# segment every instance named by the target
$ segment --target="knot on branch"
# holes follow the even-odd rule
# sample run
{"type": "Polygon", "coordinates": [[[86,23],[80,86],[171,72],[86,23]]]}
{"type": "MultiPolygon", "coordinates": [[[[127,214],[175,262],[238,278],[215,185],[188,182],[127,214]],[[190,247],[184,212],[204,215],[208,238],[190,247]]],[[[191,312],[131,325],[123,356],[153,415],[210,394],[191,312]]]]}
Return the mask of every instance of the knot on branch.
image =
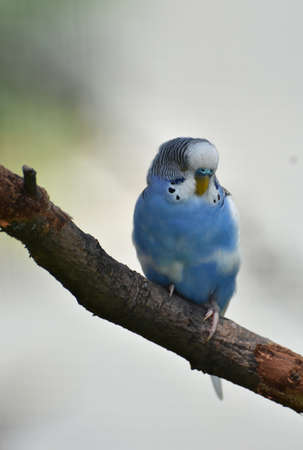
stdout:
{"type": "Polygon", "coordinates": [[[39,192],[37,189],[36,178],[36,171],[32,168],[26,165],[23,165],[22,169],[24,178],[23,184],[25,192],[29,195],[33,196],[34,197],[38,196],[39,192]]]}
{"type": "Polygon", "coordinates": [[[38,186],[36,182],[36,171],[24,164],[23,169],[24,178],[21,177],[11,172],[4,167],[0,165],[0,226],[4,229],[15,224],[26,224],[37,219],[47,229],[52,226],[59,228],[63,226],[65,222],[69,221],[70,217],[59,208],[52,204],[47,193],[44,188],[38,186]]]}

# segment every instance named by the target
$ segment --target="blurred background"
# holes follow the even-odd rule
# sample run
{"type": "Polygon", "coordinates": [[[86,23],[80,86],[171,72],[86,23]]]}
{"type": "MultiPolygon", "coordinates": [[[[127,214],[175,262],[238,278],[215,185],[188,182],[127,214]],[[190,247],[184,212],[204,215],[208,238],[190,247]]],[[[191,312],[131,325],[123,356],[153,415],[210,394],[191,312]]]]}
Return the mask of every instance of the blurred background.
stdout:
{"type": "MultiPolygon", "coordinates": [[[[39,184],[46,188],[52,200],[73,217],[77,225],[97,238],[108,253],[133,269],[140,270],[131,241],[132,215],[136,198],[144,187],[146,172],[160,142],[178,136],[204,137],[214,142],[220,153],[219,179],[233,194],[240,213],[243,263],[238,282],[238,290],[226,315],[244,326],[298,352],[303,353],[302,331],[303,247],[301,194],[303,186],[302,86],[302,2],[223,0],[178,2],[170,0],[139,1],[77,0],[1,0],[0,12],[0,163],[20,174],[22,165],[27,164],[37,169],[39,184]]],[[[95,317],[78,305],[70,293],[31,260],[22,245],[0,233],[0,335],[2,346],[0,361],[0,450],[92,449],[139,450],[200,447],[234,449],[302,449],[302,417],[228,382],[224,382],[224,402],[216,400],[208,377],[190,369],[186,361],[130,332],[95,317]]]]}

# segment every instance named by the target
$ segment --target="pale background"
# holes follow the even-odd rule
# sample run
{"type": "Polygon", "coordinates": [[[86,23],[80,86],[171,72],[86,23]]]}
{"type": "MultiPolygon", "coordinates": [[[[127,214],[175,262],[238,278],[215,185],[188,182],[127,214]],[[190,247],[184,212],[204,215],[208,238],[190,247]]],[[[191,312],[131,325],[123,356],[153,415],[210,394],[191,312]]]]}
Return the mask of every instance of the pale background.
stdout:
{"type": "MultiPolygon", "coordinates": [[[[108,253],[133,269],[140,270],[131,241],[132,215],[137,196],[144,187],[146,172],[160,142],[180,135],[209,138],[220,151],[219,179],[233,194],[240,213],[243,262],[237,292],[226,315],[244,326],[302,354],[303,278],[302,190],[303,186],[302,88],[302,1],[168,1],[79,1],[5,0],[0,5],[0,162],[19,174],[24,162],[37,170],[39,183],[47,188],[52,200],[69,213],[83,230],[95,236],[108,253]]],[[[0,233],[0,337],[2,344],[0,364],[0,450],[99,449],[122,450],[200,448],[302,450],[302,417],[228,382],[224,382],[224,402],[216,400],[208,377],[190,369],[184,360],[130,332],[95,317],[78,305],[72,295],[30,259],[22,245],[0,233]]]]}

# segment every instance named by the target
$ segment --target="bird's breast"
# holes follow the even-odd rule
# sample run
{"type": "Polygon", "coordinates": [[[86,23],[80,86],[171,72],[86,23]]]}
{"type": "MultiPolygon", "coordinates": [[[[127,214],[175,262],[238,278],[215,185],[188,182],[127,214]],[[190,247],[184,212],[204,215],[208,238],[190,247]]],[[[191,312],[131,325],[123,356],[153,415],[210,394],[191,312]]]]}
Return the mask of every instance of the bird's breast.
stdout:
{"type": "Polygon", "coordinates": [[[173,205],[166,202],[159,195],[145,198],[138,203],[136,210],[134,240],[139,254],[146,256],[155,267],[164,274],[175,280],[181,279],[185,267],[212,264],[223,274],[236,273],[238,269],[240,260],[238,246],[238,227],[237,214],[231,196],[226,197],[224,203],[215,207],[204,203],[195,199],[179,205],[173,205]]]}

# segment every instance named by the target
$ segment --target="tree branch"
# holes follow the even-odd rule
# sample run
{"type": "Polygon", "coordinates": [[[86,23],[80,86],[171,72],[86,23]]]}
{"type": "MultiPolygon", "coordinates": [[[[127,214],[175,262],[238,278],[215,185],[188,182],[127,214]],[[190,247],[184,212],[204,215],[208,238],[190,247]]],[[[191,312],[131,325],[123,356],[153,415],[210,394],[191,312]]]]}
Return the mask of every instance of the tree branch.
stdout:
{"type": "Polygon", "coordinates": [[[217,331],[210,342],[205,343],[208,332],[208,323],[201,321],[205,312],[203,308],[176,295],[170,298],[166,290],[152,283],[137,273],[110,257],[100,246],[96,239],[80,230],[66,213],[50,202],[47,192],[36,184],[35,171],[25,166],[23,170],[24,180],[0,165],[0,227],[9,235],[23,242],[36,263],[47,270],[71,292],[83,307],[102,318],[118,324],[175,353],[189,361],[191,368],[219,376],[251,390],[267,398],[299,412],[303,412],[303,357],[245,329],[228,319],[220,319],[217,331]]]}

